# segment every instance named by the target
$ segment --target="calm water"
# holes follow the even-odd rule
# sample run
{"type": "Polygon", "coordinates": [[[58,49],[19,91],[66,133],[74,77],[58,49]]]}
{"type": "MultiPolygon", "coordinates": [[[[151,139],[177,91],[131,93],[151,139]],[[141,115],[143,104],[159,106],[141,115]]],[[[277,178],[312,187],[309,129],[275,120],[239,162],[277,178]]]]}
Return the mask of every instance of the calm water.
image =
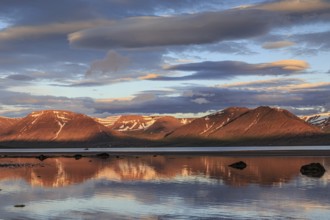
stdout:
{"type": "Polygon", "coordinates": [[[0,158],[0,219],[7,219],[258,219],[329,219],[330,213],[330,157],[242,157],[196,156],[159,156],[155,157],[151,156],[129,156],[121,158],[111,157],[107,159],[85,158],[78,160],[71,158],[49,158],[41,162],[34,158],[0,158]],[[312,178],[301,175],[299,171],[301,166],[312,162],[320,162],[328,171],[320,178],[312,178]],[[246,169],[238,170],[228,167],[232,162],[245,161],[248,165],[246,169]],[[26,207],[13,207],[22,203],[26,207]]]}

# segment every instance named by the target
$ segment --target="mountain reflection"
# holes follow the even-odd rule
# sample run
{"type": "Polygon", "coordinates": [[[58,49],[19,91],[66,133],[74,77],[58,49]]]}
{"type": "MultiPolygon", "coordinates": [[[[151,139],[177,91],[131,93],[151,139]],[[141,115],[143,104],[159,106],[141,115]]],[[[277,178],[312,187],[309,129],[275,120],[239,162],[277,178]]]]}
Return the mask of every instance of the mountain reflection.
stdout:
{"type": "Polygon", "coordinates": [[[155,157],[151,156],[145,156],[137,157],[130,156],[119,158],[111,157],[105,160],[96,158],[83,158],[79,160],[72,158],[50,158],[42,162],[34,158],[0,158],[0,180],[22,179],[33,186],[52,187],[61,187],[74,184],[78,184],[88,180],[106,179],[105,180],[122,182],[127,181],[175,181],[181,178],[187,179],[192,177],[192,181],[198,181],[195,179],[201,179],[212,181],[222,181],[225,185],[240,186],[251,184],[269,185],[285,183],[297,176],[300,175],[299,170],[302,165],[313,162],[322,162],[325,166],[330,163],[330,159],[305,157],[307,158],[259,157],[249,157],[241,158],[213,156],[159,156],[155,157]],[[228,167],[228,165],[241,160],[247,163],[247,168],[243,170],[238,170],[228,167]],[[13,164],[18,166],[2,166],[6,164],[13,164]]]}

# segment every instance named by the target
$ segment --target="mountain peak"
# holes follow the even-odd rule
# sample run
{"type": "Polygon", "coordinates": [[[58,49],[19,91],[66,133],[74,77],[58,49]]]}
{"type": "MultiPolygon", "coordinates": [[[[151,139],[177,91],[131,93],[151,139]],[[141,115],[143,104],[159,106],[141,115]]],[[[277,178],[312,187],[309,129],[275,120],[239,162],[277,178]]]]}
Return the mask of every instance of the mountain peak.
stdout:
{"type": "Polygon", "coordinates": [[[68,111],[58,110],[44,110],[42,111],[35,111],[20,120],[6,132],[6,134],[3,138],[7,140],[32,141],[86,141],[103,139],[105,140],[108,136],[112,136],[112,132],[107,128],[86,115],[76,113],[68,111]]]}
{"type": "Polygon", "coordinates": [[[324,131],[326,132],[330,132],[330,112],[325,112],[323,113],[316,114],[305,116],[304,116],[299,117],[308,123],[311,124],[320,128],[324,131]]]}
{"type": "Polygon", "coordinates": [[[306,123],[288,111],[283,109],[268,107],[270,106],[262,106],[254,109],[235,107],[228,108],[220,112],[203,117],[195,120],[189,124],[181,127],[174,131],[169,137],[200,137],[216,139],[248,138],[281,136],[292,135],[297,135],[311,133],[320,133],[320,130],[313,126],[306,123]]]}
{"type": "Polygon", "coordinates": [[[249,110],[248,108],[244,107],[230,107],[226,108],[222,110],[209,115],[207,116],[215,116],[227,113],[231,114],[230,113],[244,112],[249,110]]]}

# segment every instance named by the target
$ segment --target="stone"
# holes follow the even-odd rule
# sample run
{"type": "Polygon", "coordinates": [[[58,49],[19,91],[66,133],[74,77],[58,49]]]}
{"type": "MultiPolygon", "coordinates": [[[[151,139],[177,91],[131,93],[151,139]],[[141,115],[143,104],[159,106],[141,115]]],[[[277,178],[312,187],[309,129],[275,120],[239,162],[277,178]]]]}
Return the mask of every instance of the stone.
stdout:
{"type": "Polygon", "coordinates": [[[48,157],[42,154],[36,157],[36,158],[40,160],[41,161],[43,161],[48,158],[48,157]]]}
{"type": "Polygon", "coordinates": [[[78,160],[82,158],[82,155],[78,154],[75,154],[74,156],[75,160],[78,160]]]}
{"type": "Polygon", "coordinates": [[[247,164],[245,162],[241,161],[234,163],[230,165],[229,166],[236,169],[242,170],[246,168],[247,166],[247,164]]]}
{"type": "Polygon", "coordinates": [[[96,155],[98,158],[105,159],[109,158],[111,156],[107,153],[101,153],[96,155]]]}
{"type": "Polygon", "coordinates": [[[301,174],[306,176],[311,177],[319,178],[323,176],[326,171],[324,167],[319,163],[309,163],[311,164],[303,165],[300,170],[301,174]]]}

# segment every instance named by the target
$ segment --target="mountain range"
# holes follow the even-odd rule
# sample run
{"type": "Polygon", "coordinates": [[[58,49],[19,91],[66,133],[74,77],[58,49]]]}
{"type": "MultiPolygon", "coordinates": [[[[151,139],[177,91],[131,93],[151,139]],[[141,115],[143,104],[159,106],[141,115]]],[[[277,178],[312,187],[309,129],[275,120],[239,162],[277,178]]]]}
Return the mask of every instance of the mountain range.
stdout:
{"type": "Polygon", "coordinates": [[[303,116],[300,118],[307,122],[320,128],[324,131],[326,132],[330,132],[330,112],[326,112],[328,113],[312,114],[314,115],[303,116]]]}
{"type": "Polygon", "coordinates": [[[81,146],[154,146],[231,145],[295,145],[299,144],[316,145],[329,144],[330,140],[329,124],[330,113],[311,116],[298,117],[288,111],[283,109],[262,106],[254,109],[250,109],[242,107],[233,107],[199,118],[176,118],[172,116],[154,116],[132,115],[110,116],[106,118],[93,118],[86,115],[67,111],[53,110],[36,111],[22,118],[10,118],[0,117],[0,146],[22,146],[26,147],[39,145],[44,146],[71,146],[75,144],[81,146]]]}

